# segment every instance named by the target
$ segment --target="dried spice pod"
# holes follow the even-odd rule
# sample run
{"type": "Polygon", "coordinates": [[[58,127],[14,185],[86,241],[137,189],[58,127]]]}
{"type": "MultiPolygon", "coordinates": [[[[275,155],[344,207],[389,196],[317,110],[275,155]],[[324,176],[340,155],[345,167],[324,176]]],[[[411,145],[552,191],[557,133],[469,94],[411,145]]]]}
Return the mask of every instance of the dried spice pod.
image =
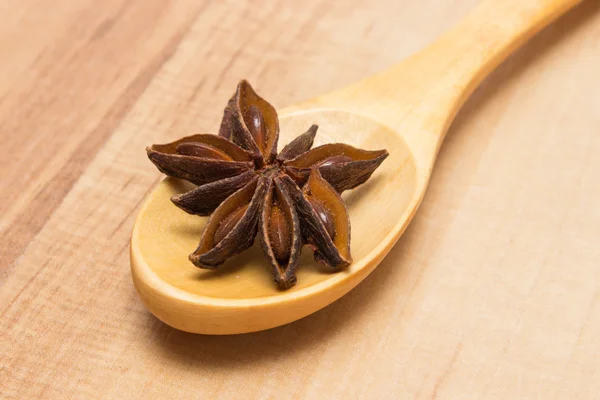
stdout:
{"type": "Polygon", "coordinates": [[[256,177],[256,172],[252,169],[241,174],[202,185],[185,193],[173,196],[170,200],[180,208],[188,213],[203,216],[208,216],[226,199],[235,192],[243,187],[256,177]]]}
{"type": "Polygon", "coordinates": [[[200,268],[214,269],[231,257],[252,246],[256,233],[261,203],[265,195],[271,188],[272,180],[265,177],[255,177],[252,181],[225,200],[214,212],[209,219],[201,237],[200,243],[196,250],[189,256],[190,261],[200,268]]]}
{"type": "Polygon", "coordinates": [[[270,164],[276,156],[279,133],[279,122],[277,113],[274,107],[256,93],[247,81],[243,80],[238,84],[236,92],[224,114],[224,119],[221,126],[220,135],[231,140],[254,155],[255,160],[259,166],[270,164]]]}
{"type": "Polygon", "coordinates": [[[149,159],[156,165],[159,170],[167,175],[186,180],[196,184],[201,185],[241,174],[253,169],[254,165],[250,154],[235,144],[223,138],[214,135],[204,134],[190,136],[167,144],[155,144],[146,149],[149,159]],[[213,154],[221,153],[230,159],[210,157],[205,156],[201,157],[191,154],[181,154],[176,150],[184,148],[184,152],[190,153],[188,145],[201,146],[206,149],[213,148],[213,154]]]}
{"type": "Polygon", "coordinates": [[[195,134],[180,139],[170,143],[162,144],[155,144],[149,147],[153,151],[168,154],[185,154],[183,153],[178,153],[177,149],[189,144],[194,145],[207,145],[219,150],[235,161],[252,161],[252,154],[228,140],[222,137],[211,134],[195,134]]]}
{"type": "Polygon", "coordinates": [[[214,269],[229,258],[251,246],[257,234],[275,281],[280,289],[287,289],[296,283],[295,273],[303,244],[309,244],[317,261],[337,269],[345,267],[352,261],[350,253],[350,223],[347,211],[339,193],[357,186],[366,181],[387,156],[387,150],[368,151],[341,144],[324,145],[311,150],[317,130],[317,125],[312,126],[276,154],[279,132],[279,124],[276,111],[268,102],[256,94],[247,81],[241,81],[225,109],[218,136],[203,134],[190,136],[171,143],[150,146],[147,150],[150,160],[165,174],[194,183],[199,187],[172,197],[173,203],[190,214],[210,216],[197,248],[188,258],[199,268],[214,269]]]}
{"type": "Polygon", "coordinates": [[[283,161],[293,159],[310,150],[312,146],[318,129],[318,125],[313,124],[306,132],[296,137],[293,141],[286,145],[278,155],[277,158],[279,161],[283,161]]]}
{"type": "Polygon", "coordinates": [[[229,100],[224,110],[218,136],[226,139],[231,141],[233,115],[236,101],[236,97],[237,91],[229,100]]]}
{"type": "Polygon", "coordinates": [[[269,262],[274,279],[280,289],[286,289],[296,284],[296,277],[295,273],[302,246],[302,236],[299,219],[292,200],[283,187],[280,178],[276,177],[272,189],[264,199],[259,226],[259,236],[263,251],[269,262]]]}
{"type": "Polygon", "coordinates": [[[149,149],[148,155],[152,162],[156,165],[159,170],[167,175],[186,180],[198,185],[201,185],[237,175],[246,172],[252,168],[252,163],[242,162],[230,162],[189,156],[177,155],[173,155],[155,152],[149,149]]]}
{"type": "Polygon", "coordinates": [[[367,181],[374,172],[389,154],[386,150],[371,151],[359,149],[349,145],[336,143],[319,146],[295,158],[284,163],[286,167],[288,174],[301,184],[307,181],[312,167],[317,166],[323,178],[328,182],[340,193],[346,190],[352,189],[367,181]]]}
{"type": "Polygon", "coordinates": [[[331,253],[328,246],[320,246],[315,242],[321,239],[316,236],[312,239],[315,253],[315,258],[318,262],[335,267],[344,267],[350,264],[352,260],[350,249],[350,241],[351,237],[349,216],[345,205],[340,195],[332,185],[331,185],[321,176],[320,169],[314,167],[311,171],[308,181],[304,187],[303,192],[306,198],[313,208],[314,213],[323,224],[328,235],[335,247],[336,252],[331,253]]]}
{"type": "Polygon", "coordinates": [[[338,192],[322,178],[317,168],[313,168],[306,184],[302,191],[289,176],[282,176],[281,181],[296,207],[301,225],[304,239],[314,250],[316,260],[321,263],[339,269],[348,266],[352,261],[350,250],[350,220],[344,203],[338,192]]]}
{"type": "Polygon", "coordinates": [[[213,146],[207,144],[199,143],[184,143],[177,146],[176,151],[178,154],[219,160],[230,161],[234,161],[231,157],[223,151],[213,146]]]}

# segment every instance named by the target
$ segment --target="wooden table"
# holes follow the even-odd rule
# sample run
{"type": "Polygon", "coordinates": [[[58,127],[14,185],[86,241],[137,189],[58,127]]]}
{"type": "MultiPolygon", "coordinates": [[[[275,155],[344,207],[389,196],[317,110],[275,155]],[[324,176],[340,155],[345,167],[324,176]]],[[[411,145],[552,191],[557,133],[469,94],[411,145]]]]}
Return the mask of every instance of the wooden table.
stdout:
{"type": "Polygon", "coordinates": [[[142,151],[147,144],[170,140],[191,132],[216,131],[222,108],[240,78],[247,78],[279,108],[359,79],[397,62],[427,44],[467,13],[478,1],[311,0],[302,2],[169,0],[58,0],[54,1],[4,0],[0,4],[0,215],[0,397],[10,399],[49,398],[102,398],[297,399],[306,398],[587,399],[600,398],[600,51],[600,1],[589,0],[535,38],[488,79],[461,111],[442,149],[426,199],[412,224],[391,253],[370,277],[344,298],[314,315],[284,327],[248,335],[212,337],[182,333],[162,324],[145,310],[132,285],[129,270],[128,241],[134,217],[143,198],[161,178],[142,151]]]}

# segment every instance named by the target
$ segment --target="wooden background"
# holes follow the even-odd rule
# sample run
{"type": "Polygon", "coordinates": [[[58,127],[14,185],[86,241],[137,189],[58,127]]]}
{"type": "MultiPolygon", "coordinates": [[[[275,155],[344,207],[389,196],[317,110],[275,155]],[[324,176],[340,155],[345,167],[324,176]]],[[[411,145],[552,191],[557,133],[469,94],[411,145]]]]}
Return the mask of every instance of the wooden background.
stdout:
{"type": "Polygon", "coordinates": [[[600,40],[600,1],[588,0],[537,37],[498,69],[477,91],[458,116],[441,151],[426,199],[411,226],[378,269],[351,293],[329,307],[296,323],[261,333],[224,337],[208,337],[179,332],[159,322],[145,310],[134,291],[129,272],[128,240],[139,203],[161,177],[145,156],[144,145],[170,140],[191,132],[216,131],[223,106],[240,78],[247,78],[279,108],[349,83],[395,63],[427,44],[467,13],[478,0],[213,1],[187,0],[0,0],[0,334],[0,397],[8,399],[51,398],[149,398],[256,399],[345,398],[378,399],[444,398],[529,399],[600,398],[600,40]]]}

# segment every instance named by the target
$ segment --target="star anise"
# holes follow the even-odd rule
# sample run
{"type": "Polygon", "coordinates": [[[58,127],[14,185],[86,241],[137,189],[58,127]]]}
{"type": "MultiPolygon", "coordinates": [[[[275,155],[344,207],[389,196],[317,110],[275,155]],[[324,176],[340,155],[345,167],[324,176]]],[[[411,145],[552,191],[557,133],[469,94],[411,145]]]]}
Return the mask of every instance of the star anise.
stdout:
{"type": "Polygon", "coordinates": [[[214,269],[231,257],[252,246],[257,233],[277,284],[282,290],[290,287],[296,283],[295,271],[303,244],[313,248],[315,261],[340,270],[352,262],[350,251],[350,221],[345,205],[340,194],[365,182],[388,155],[386,150],[370,151],[358,149],[345,144],[327,144],[311,149],[317,129],[315,124],[277,153],[279,122],[276,111],[272,105],[256,94],[248,82],[241,81],[225,109],[219,135],[201,134],[186,137],[171,143],[151,146],[147,150],[148,156],[158,169],[167,175],[194,183],[197,187],[185,193],[173,196],[173,203],[188,213],[203,216],[210,216],[197,248],[189,257],[192,263],[201,268],[214,269]]]}

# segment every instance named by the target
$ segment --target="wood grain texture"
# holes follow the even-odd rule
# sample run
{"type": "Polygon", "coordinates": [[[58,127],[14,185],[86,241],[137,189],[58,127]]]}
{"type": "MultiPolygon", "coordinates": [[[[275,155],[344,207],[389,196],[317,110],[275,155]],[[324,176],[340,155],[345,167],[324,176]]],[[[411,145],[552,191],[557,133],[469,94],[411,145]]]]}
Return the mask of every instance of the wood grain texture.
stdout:
{"type": "Polygon", "coordinates": [[[240,336],[208,337],[174,331],[148,314],[137,297],[129,275],[128,240],[134,216],[144,196],[160,178],[142,151],[147,143],[166,142],[187,133],[216,130],[223,105],[239,78],[247,78],[278,107],[342,86],[391,65],[433,40],[475,5],[476,0],[251,2],[241,1],[61,1],[3,0],[0,4],[0,53],[5,61],[0,66],[0,218],[0,395],[4,398],[434,398],[600,398],[600,220],[600,118],[600,2],[589,0],[543,32],[496,71],[464,106],[443,145],[425,201],[406,233],[375,272],[347,296],[312,316],[278,329],[240,336]]]}

